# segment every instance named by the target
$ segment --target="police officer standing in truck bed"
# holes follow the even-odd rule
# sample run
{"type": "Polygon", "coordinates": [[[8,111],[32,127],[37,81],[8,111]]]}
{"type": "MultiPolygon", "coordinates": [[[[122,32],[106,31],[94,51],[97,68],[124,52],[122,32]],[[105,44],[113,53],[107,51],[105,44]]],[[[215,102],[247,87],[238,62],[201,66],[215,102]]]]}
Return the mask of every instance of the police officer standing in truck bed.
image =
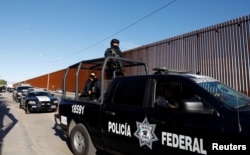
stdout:
{"type": "MultiPolygon", "coordinates": [[[[108,68],[107,75],[108,79],[110,79],[114,78],[114,74],[116,76],[122,76],[124,75],[123,70],[123,69],[122,65],[120,61],[110,60],[109,60],[108,64],[108,68]]],[[[119,43],[120,43],[118,39],[112,39],[110,43],[110,48],[107,48],[104,55],[106,57],[110,56],[119,57],[124,57],[119,47],[119,43]]]]}

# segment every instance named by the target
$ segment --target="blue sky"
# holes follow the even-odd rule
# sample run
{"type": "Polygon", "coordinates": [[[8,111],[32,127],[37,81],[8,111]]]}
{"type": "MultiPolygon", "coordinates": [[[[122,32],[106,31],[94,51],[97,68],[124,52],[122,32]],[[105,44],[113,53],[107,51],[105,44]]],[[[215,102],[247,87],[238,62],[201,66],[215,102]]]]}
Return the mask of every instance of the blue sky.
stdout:
{"type": "Polygon", "coordinates": [[[186,33],[244,16],[250,15],[250,0],[122,0],[21,0],[0,0],[0,51],[1,55],[0,72],[0,79],[6,80],[9,84],[40,76],[48,73],[66,68],[68,66],[83,60],[103,57],[105,49],[109,47],[111,38],[118,38],[120,41],[120,49],[124,51],[186,33]]]}

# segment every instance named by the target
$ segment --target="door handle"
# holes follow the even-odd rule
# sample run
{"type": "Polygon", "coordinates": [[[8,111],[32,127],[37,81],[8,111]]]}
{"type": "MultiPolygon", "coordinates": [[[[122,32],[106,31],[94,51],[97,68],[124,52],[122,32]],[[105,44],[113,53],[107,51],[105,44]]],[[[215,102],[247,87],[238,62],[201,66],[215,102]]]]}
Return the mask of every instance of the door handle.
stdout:
{"type": "Polygon", "coordinates": [[[105,115],[106,114],[110,115],[115,116],[115,112],[109,111],[105,111],[105,115]]]}
{"type": "Polygon", "coordinates": [[[166,122],[155,118],[153,117],[152,116],[151,121],[155,123],[166,124],[166,122]]]}

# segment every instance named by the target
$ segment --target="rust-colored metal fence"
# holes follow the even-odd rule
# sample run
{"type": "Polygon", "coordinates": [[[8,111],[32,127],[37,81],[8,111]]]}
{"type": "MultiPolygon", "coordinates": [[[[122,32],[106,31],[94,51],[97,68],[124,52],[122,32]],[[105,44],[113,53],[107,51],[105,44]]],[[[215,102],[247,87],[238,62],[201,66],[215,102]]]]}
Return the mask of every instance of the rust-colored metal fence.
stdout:
{"type": "MultiPolygon", "coordinates": [[[[232,20],[205,28],[167,39],[146,45],[133,49],[124,52],[125,57],[142,60],[146,62],[150,73],[154,67],[162,67],[164,66],[169,68],[189,70],[193,73],[199,73],[213,77],[238,90],[241,91],[250,96],[250,85],[249,81],[250,75],[249,69],[250,61],[250,24],[249,26],[250,16],[243,16],[243,17],[232,20]]],[[[50,83],[53,84],[54,88],[61,88],[63,69],[61,71],[50,73],[50,83]]],[[[39,83],[39,84],[47,82],[41,82],[47,80],[46,75],[28,80],[29,83],[34,84],[39,83]]],[[[76,76],[73,73],[72,76],[76,76]]],[[[79,84],[83,86],[83,83],[79,84]]],[[[47,87],[45,85],[41,87],[47,87]]]]}
{"type": "Polygon", "coordinates": [[[238,90],[241,91],[250,96],[249,86],[250,87],[249,70],[250,60],[250,16],[245,16],[227,22],[215,25],[171,38],[150,44],[134,49],[130,50],[125,53],[126,57],[143,60],[147,62],[149,70],[155,67],[163,67],[188,70],[194,73],[199,73],[213,77],[238,90]]]}

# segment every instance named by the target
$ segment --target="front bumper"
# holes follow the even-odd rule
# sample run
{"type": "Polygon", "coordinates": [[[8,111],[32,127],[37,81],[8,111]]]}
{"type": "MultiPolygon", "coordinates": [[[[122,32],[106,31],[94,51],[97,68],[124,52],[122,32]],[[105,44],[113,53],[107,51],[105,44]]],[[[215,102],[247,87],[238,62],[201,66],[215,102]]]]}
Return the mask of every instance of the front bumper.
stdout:
{"type": "Polygon", "coordinates": [[[32,104],[28,104],[27,108],[31,111],[56,111],[58,107],[58,104],[52,104],[49,102],[45,103],[41,102],[42,103],[32,104]]]}

